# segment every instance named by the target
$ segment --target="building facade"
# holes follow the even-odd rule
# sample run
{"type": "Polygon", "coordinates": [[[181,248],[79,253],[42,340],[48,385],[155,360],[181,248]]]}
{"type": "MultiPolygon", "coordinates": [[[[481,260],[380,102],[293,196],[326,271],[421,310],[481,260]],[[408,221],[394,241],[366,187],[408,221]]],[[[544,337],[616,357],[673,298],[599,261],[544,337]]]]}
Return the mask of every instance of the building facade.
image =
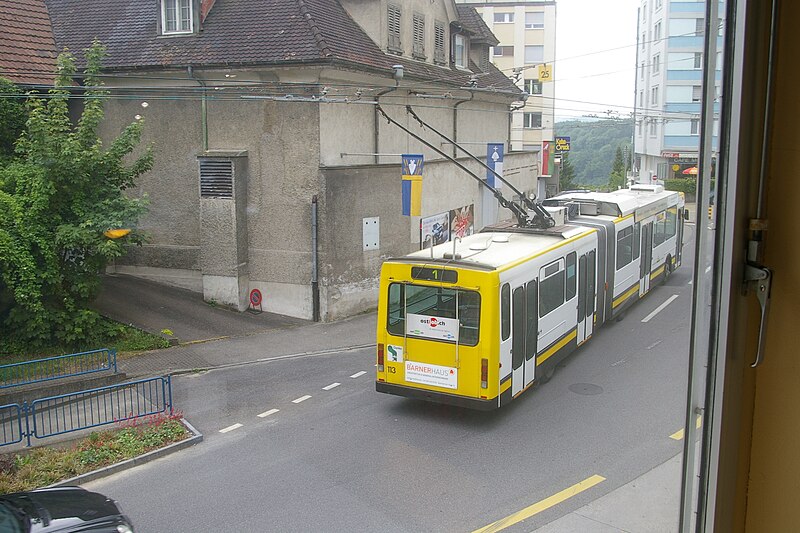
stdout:
{"type": "MultiPolygon", "coordinates": [[[[691,176],[698,164],[703,89],[702,84],[704,60],[703,56],[705,28],[705,1],[646,0],[641,3],[637,36],[634,148],[634,172],[638,171],[639,180],[644,182],[691,176]]],[[[717,95],[720,80],[721,52],[717,51],[716,61],[717,77],[717,95]]],[[[718,121],[715,117],[713,147],[717,147],[718,121]]],[[[720,28],[717,49],[721,51],[722,39],[720,28]]]]}
{"type": "Polygon", "coordinates": [[[514,111],[511,128],[511,149],[539,152],[543,141],[553,141],[555,99],[555,80],[557,76],[552,67],[555,59],[556,27],[556,2],[552,0],[509,1],[505,0],[459,0],[459,2],[475,7],[499,41],[492,51],[492,62],[517,83],[518,87],[528,94],[525,105],[514,111]],[[539,65],[549,65],[550,80],[539,78],[539,65]]]}
{"type": "MultiPolygon", "coordinates": [[[[149,213],[138,224],[151,238],[116,262],[115,271],[145,277],[202,292],[205,299],[242,310],[248,307],[251,290],[260,290],[263,310],[303,318],[338,319],[376,307],[380,265],[385,257],[403,255],[425,244],[421,223],[437,216],[471,213],[473,230],[492,222],[481,185],[433,149],[388,120],[383,113],[446,154],[456,156],[479,176],[487,172],[413,119],[406,108],[407,104],[428,124],[485,157],[487,142],[508,144],[510,108],[522,99],[520,90],[488,61],[490,44],[496,40],[473,9],[449,1],[305,0],[215,2],[211,0],[120,0],[109,4],[100,0],[47,0],[58,48],[85,49],[95,37],[108,46],[104,79],[113,96],[107,101],[103,134],[111,138],[138,116],[145,119],[143,144],[155,147],[155,164],[131,193],[149,196],[149,213]],[[402,216],[401,153],[424,155],[421,216],[402,216]]],[[[505,170],[520,191],[537,189],[538,170],[532,153],[506,154],[505,170]]]]}

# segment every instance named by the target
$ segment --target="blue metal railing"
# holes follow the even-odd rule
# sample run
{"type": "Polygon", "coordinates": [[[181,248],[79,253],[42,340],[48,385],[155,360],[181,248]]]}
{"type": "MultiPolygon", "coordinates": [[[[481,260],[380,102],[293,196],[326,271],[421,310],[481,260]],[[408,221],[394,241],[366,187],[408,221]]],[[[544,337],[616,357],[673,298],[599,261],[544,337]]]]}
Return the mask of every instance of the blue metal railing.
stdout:
{"type": "Polygon", "coordinates": [[[141,380],[39,399],[22,405],[12,404],[0,407],[0,417],[3,438],[0,442],[0,446],[21,442],[22,438],[27,438],[27,446],[31,445],[32,438],[40,439],[62,434],[140,418],[160,413],[173,413],[171,377],[166,376],[141,380]]]}
{"type": "Polygon", "coordinates": [[[5,365],[0,365],[0,389],[98,372],[108,370],[117,371],[117,350],[103,348],[96,350],[5,365]]]}

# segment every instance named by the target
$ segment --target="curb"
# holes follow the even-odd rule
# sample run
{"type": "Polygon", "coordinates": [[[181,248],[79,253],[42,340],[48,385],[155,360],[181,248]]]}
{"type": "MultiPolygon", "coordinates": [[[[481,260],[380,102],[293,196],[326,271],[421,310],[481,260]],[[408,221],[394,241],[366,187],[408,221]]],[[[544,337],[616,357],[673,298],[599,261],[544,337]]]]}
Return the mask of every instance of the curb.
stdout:
{"type": "Polygon", "coordinates": [[[180,420],[192,435],[188,438],[164,447],[118,463],[89,472],[49,485],[48,488],[71,486],[82,484],[91,481],[125,470],[144,464],[189,447],[199,443],[203,440],[203,435],[184,418],[180,420]]]}

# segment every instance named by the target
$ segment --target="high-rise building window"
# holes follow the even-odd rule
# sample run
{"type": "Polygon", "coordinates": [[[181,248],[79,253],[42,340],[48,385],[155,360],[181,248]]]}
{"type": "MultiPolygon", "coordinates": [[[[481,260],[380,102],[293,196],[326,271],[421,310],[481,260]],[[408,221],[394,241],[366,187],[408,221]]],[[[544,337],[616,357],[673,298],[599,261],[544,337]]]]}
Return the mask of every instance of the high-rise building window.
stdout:
{"type": "Polygon", "coordinates": [[[525,79],[525,92],[531,95],[538,95],[542,94],[542,83],[537,79],[525,79]]]}
{"type": "Polygon", "coordinates": [[[514,23],[514,12],[494,12],[494,23],[514,23]]]}
{"type": "Polygon", "coordinates": [[[527,64],[538,64],[544,62],[544,45],[526,45],[525,48],[525,53],[524,62],[527,64]]]}
{"type": "Polygon", "coordinates": [[[658,105],[658,96],[659,88],[660,87],[656,86],[651,88],[651,97],[650,102],[651,106],[655,106],[658,105]]]}
{"type": "Polygon", "coordinates": [[[523,127],[527,129],[535,129],[542,128],[542,112],[533,112],[529,113],[527,112],[523,114],[523,127]]]}
{"type": "Polygon", "coordinates": [[[655,76],[659,75],[660,71],[660,54],[657,54],[653,56],[652,62],[653,76],[655,76]]]}
{"type": "Polygon", "coordinates": [[[525,29],[543,29],[545,24],[544,23],[544,12],[525,12],[525,29]]]}

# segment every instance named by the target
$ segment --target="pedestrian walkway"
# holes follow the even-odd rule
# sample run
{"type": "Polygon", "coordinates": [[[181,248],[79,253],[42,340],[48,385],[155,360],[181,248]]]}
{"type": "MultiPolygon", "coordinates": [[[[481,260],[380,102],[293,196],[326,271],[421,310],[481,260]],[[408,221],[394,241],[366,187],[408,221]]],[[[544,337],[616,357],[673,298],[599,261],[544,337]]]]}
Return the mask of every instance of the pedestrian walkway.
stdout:
{"type": "Polygon", "coordinates": [[[121,356],[118,360],[119,369],[131,378],[145,377],[246,363],[279,357],[339,350],[374,345],[376,313],[370,313],[331,323],[319,323],[270,313],[252,314],[248,312],[241,313],[207,304],[198,293],[124,275],[104,276],[103,290],[93,306],[101,313],[123,323],[130,324],[155,334],[160,334],[163,329],[168,329],[181,341],[178,346],[129,357],[121,356]]]}

